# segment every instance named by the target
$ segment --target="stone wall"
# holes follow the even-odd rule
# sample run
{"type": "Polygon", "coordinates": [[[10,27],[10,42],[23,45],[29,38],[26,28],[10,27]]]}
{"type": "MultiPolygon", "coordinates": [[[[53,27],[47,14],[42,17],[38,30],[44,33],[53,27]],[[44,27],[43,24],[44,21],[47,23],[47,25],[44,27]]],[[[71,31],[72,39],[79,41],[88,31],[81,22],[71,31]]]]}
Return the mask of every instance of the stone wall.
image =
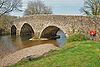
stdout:
{"type": "Polygon", "coordinates": [[[31,27],[32,25],[32,27],[34,31],[36,36],[40,37],[42,32],[46,27],[51,26],[55,26],[62,30],[65,34],[70,35],[74,32],[82,30],[86,33],[88,33],[89,30],[96,29],[97,31],[96,40],[100,40],[100,16],[73,16],[59,15],[34,15],[30,16],[27,16],[17,19],[13,22],[13,25],[15,25],[17,29],[17,34],[20,35],[20,31],[23,25],[23,24],[28,23],[31,27]]]}

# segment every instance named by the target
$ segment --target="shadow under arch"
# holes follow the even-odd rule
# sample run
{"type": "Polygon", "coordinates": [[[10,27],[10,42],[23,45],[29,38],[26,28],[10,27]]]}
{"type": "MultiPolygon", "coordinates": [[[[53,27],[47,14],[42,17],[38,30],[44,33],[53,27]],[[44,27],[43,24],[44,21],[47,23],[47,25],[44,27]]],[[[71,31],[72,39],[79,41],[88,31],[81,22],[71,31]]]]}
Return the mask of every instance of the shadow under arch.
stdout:
{"type": "Polygon", "coordinates": [[[15,25],[14,24],[11,28],[11,35],[15,35],[14,36],[16,35],[16,31],[17,29],[15,25]]]}
{"type": "Polygon", "coordinates": [[[58,35],[59,31],[63,32],[64,36],[66,37],[65,33],[64,35],[65,32],[61,29],[59,27],[55,26],[51,25],[53,26],[49,26],[44,29],[41,33],[40,38],[55,39],[59,39],[60,37],[59,33],[58,35]]]}
{"type": "Polygon", "coordinates": [[[21,38],[24,39],[29,39],[33,37],[34,35],[34,31],[31,25],[27,23],[24,23],[21,29],[20,34],[21,38]]]}

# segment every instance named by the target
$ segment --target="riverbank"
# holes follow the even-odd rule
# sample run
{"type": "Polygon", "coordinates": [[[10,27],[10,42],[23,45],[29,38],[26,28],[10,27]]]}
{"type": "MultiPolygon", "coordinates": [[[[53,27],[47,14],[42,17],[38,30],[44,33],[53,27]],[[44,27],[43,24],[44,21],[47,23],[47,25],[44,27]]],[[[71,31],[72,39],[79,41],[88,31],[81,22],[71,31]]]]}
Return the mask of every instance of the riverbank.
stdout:
{"type": "Polygon", "coordinates": [[[51,52],[49,55],[41,57],[41,58],[34,59],[31,61],[27,60],[23,60],[14,65],[10,66],[13,67],[99,67],[100,65],[100,42],[92,41],[79,41],[81,42],[77,41],[79,42],[72,42],[67,44],[59,49],[59,51],[51,52]]]}
{"type": "Polygon", "coordinates": [[[27,48],[14,52],[16,53],[10,54],[2,59],[1,58],[0,63],[1,67],[8,66],[9,66],[16,63],[22,59],[24,58],[32,59],[33,58],[37,58],[47,54],[49,52],[57,49],[59,47],[57,47],[52,44],[43,44],[39,45],[27,48]],[[28,58],[28,57],[29,57],[30,58],[28,58]]]}

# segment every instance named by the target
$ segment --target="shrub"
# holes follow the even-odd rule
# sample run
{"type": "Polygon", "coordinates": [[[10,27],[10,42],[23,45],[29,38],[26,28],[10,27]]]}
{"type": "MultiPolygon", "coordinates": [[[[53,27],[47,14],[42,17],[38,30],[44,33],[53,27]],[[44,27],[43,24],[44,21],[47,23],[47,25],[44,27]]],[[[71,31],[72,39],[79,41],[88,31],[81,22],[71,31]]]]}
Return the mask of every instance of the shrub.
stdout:
{"type": "Polygon", "coordinates": [[[86,34],[79,33],[75,33],[71,35],[68,37],[68,42],[79,41],[88,40],[89,38],[90,37],[86,34]]]}

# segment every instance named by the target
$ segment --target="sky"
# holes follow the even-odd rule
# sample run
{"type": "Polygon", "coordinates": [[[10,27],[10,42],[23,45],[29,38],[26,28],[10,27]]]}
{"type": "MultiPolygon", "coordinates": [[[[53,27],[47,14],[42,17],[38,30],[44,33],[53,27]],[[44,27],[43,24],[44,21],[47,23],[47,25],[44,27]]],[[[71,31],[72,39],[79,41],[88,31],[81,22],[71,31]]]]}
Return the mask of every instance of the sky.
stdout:
{"type": "MultiPolygon", "coordinates": [[[[81,14],[80,10],[82,6],[83,8],[84,0],[42,0],[46,5],[51,7],[53,12],[53,14],[62,15],[82,15],[82,12],[81,14]]],[[[27,6],[27,3],[30,1],[36,1],[34,0],[22,0],[23,4],[22,10],[24,11],[22,12],[12,12],[11,15],[19,16],[23,16],[23,13],[27,6]]]]}

